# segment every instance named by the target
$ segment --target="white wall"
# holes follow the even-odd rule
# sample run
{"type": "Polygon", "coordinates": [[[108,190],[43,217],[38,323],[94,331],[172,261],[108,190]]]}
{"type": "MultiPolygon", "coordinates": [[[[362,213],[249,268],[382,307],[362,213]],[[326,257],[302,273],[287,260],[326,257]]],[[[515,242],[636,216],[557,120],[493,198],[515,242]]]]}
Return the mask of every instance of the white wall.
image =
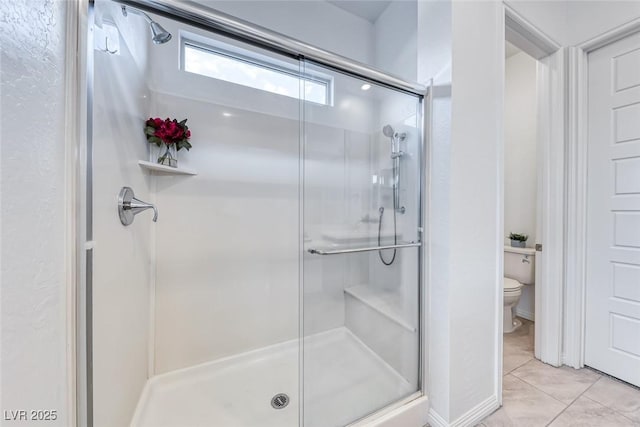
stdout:
{"type": "MultiPolygon", "coordinates": [[[[536,242],[537,176],[537,139],[536,135],[537,123],[536,60],[522,52],[510,57],[506,60],[505,77],[505,181],[504,206],[505,210],[504,225],[505,244],[509,245],[508,234],[512,232],[528,235],[527,247],[534,247],[536,242]]],[[[523,288],[522,296],[516,308],[516,314],[534,321],[535,306],[534,286],[528,285],[523,288]]]]}
{"type": "Polygon", "coordinates": [[[293,339],[297,336],[299,291],[298,280],[298,203],[299,125],[298,121],[174,96],[156,93],[153,97],[151,116],[187,118],[192,134],[192,151],[179,151],[179,164],[199,171],[197,176],[156,176],[156,200],[161,213],[157,227],[156,308],[156,340],[155,351],[156,373],[161,373],[293,339]],[[223,117],[223,112],[232,113],[231,117],[223,117]]]}
{"type": "MultiPolygon", "coordinates": [[[[2,411],[38,409],[57,411],[58,420],[45,423],[54,426],[67,426],[71,422],[68,411],[67,322],[65,257],[67,253],[65,227],[65,136],[64,132],[65,60],[65,24],[66,2],[36,2],[20,0],[0,3],[1,91],[1,209],[1,335],[2,339],[0,357],[2,411]]],[[[16,425],[41,425],[43,421],[15,421],[16,425]]]]}
{"type": "Polygon", "coordinates": [[[368,21],[345,11],[327,2],[314,0],[304,1],[226,1],[198,0],[203,4],[223,12],[254,23],[310,44],[365,63],[372,64],[374,60],[373,47],[373,25],[368,21]]]}
{"type": "MultiPolygon", "coordinates": [[[[366,229],[370,225],[360,223],[360,219],[368,213],[372,196],[370,191],[372,168],[370,163],[372,138],[369,133],[348,131],[324,125],[308,124],[305,128],[306,146],[305,153],[304,236],[307,247],[321,247],[333,244],[324,240],[325,233],[336,235],[347,235],[350,229],[366,229]]],[[[356,254],[344,257],[328,257],[303,253],[304,269],[304,334],[309,335],[345,325],[344,288],[369,282],[369,257],[365,254],[356,254]]],[[[311,116],[321,107],[307,106],[311,116]]]]}
{"type": "Polygon", "coordinates": [[[419,79],[424,81],[433,76],[436,80],[429,177],[431,192],[429,211],[431,240],[429,244],[430,293],[429,298],[429,369],[428,378],[432,425],[454,422],[482,403],[490,409],[498,404],[497,388],[500,377],[497,348],[499,315],[502,309],[500,288],[502,253],[502,233],[501,185],[503,137],[502,120],[502,101],[503,85],[501,65],[503,57],[504,35],[501,4],[496,2],[454,2],[428,4],[421,10],[419,40],[419,79]],[[421,43],[422,37],[441,41],[443,47],[452,46],[449,55],[437,45],[421,43]],[[428,61],[437,60],[438,67],[428,61]]]}
{"type": "Polygon", "coordinates": [[[149,367],[149,342],[151,269],[153,257],[151,242],[156,224],[152,223],[150,211],[138,215],[133,223],[126,227],[121,224],[117,212],[117,196],[122,186],[130,186],[140,200],[151,201],[150,176],[137,165],[138,160],[147,158],[147,143],[143,133],[143,123],[148,117],[149,90],[146,83],[147,70],[139,66],[146,63],[146,51],[150,44],[147,23],[141,18],[131,14],[128,18],[122,17],[118,5],[104,2],[96,5],[96,15],[100,20],[116,22],[122,33],[119,56],[95,50],[93,140],[93,234],[95,245],[93,252],[93,369],[94,427],[107,427],[128,425],[148,375],[149,367]]]}
{"type": "MultiPolygon", "coordinates": [[[[568,4],[572,1],[560,0],[547,1],[529,0],[504,0],[505,3],[523,16],[540,30],[559,44],[564,46],[568,45],[569,33],[572,29],[568,27],[568,4]]],[[[582,6],[590,1],[577,1],[576,3],[582,6]]]]}
{"type": "Polygon", "coordinates": [[[374,24],[374,65],[378,68],[390,73],[401,77],[409,81],[417,81],[417,1],[395,1],[390,3],[374,24]]]}
{"type": "Polygon", "coordinates": [[[272,30],[346,57],[359,61],[411,81],[416,80],[417,24],[417,0],[393,0],[373,24],[364,18],[352,14],[325,1],[310,0],[300,1],[229,1],[200,0],[198,2],[223,12],[268,28],[272,30]]]}
{"type": "Polygon", "coordinates": [[[502,240],[498,237],[502,227],[503,213],[501,203],[503,157],[503,83],[504,33],[501,4],[494,2],[452,2],[452,118],[450,192],[450,248],[452,261],[449,284],[454,308],[451,318],[451,381],[452,397],[449,416],[454,420],[496,393],[497,360],[500,356],[496,351],[495,338],[498,327],[498,313],[502,308],[502,292],[498,295],[502,274],[502,240]]]}
{"type": "Polygon", "coordinates": [[[636,1],[603,0],[596,0],[583,2],[567,1],[567,14],[568,24],[567,45],[573,45],[579,44],[616,27],[624,24],[640,17],[640,2],[636,1]]]}
{"type": "Polygon", "coordinates": [[[536,84],[536,60],[522,52],[506,59],[505,88],[505,191],[504,195],[505,217],[504,226],[505,244],[509,244],[508,237],[511,232],[529,235],[526,247],[534,247],[536,240],[537,172],[536,152],[537,142],[536,138],[537,114],[536,84]]]}

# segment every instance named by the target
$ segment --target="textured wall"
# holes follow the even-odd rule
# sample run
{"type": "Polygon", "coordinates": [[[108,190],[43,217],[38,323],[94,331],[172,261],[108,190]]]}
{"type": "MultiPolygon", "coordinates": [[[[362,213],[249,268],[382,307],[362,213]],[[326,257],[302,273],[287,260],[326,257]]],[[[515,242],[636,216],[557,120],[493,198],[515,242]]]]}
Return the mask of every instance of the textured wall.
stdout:
{"type": "MultiPolygon", "coordinates": [[[[58,420],[47,425],[68,425],[66,410],[65,318],[66,314],[64,258],[65,248],[64,205],[64,82],[65,2],[16,0],[0,2],[1,90],[1,256],[1,332],[2,410],[58,410],[58,420]]],[[[23,422],[19,425],[42,424],[42,421],[23,422]]]]}

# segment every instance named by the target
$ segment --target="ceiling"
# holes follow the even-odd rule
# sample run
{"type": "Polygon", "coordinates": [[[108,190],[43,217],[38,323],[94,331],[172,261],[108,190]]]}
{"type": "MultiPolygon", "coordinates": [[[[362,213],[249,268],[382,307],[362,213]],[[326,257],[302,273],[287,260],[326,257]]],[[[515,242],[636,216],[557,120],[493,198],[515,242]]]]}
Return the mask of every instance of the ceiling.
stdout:
{"type": "Polygon", "coordinates": [[[328,0],[328,2],[350,13],[365,19],[372,23],[376,21],[382,13],[389,5],[392,1],[374,0],[328,0]]]}
{"type": "Polygon", "coordinates": [[[508,58],[515,55],[521,51],[519,48],[507,41],[506,40],[505,49],[505,57],[508,58]]]}

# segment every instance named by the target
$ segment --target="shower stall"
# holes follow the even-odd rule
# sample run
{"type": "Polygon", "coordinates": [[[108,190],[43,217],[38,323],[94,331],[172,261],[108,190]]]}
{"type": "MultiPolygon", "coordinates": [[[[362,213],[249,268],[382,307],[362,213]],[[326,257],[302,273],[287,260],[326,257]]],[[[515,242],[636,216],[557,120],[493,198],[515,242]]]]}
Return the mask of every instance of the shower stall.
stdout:
{"type": "Polygon", "coordinates": [[[79,302],[80,335],[79,424],[98,427],[189,427],[337,427],[363,424],[424,398],[424,320],[423,263],[424,140],[428,95],[424,88],[195,3],[172,1],[125,1],[95,0],[89,9],[88,104],[85,184],[80,193],[87,211],[82,224],[83,286],[79,302]],[[143,129],[149,117],[187,119],[192,149],[178,151],[177,167],[160,165],[143,129]]]}

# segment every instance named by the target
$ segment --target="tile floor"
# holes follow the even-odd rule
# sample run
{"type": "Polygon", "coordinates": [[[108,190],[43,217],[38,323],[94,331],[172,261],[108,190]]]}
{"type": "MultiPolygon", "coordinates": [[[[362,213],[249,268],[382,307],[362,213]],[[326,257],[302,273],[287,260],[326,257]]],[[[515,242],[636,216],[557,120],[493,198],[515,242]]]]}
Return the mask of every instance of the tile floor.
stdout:
{"type": "Polygon", "coordinates": [[[523,319],[523,326],[513,333],[504,335],[503,390],[503,406],[480,423],[479,426],[490,427],[498,426],[529,427],[547,426],[556,427],[574,426],[587,427],[640,427],[640,390],[618,381],[613,380],[589,369],[576,370],[569,367],[555,368],[537,361],[533,353],[533,336],[534,326],[532,322],[523,319]]]}

